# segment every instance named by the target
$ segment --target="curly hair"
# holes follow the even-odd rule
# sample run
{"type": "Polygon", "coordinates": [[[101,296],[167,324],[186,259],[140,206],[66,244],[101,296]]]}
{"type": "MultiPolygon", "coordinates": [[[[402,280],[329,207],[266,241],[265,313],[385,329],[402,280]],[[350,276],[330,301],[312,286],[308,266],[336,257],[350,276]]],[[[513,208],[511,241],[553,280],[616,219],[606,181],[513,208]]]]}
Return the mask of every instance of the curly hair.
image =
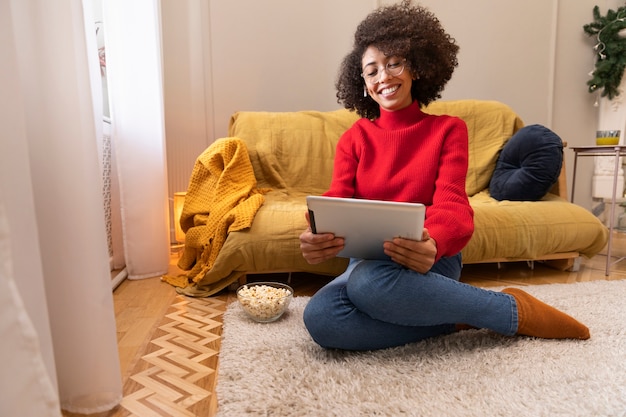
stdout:
{"type": "Polygon", "coordinates": [[[338,103],[343,104],[345,108],[355,111],[362,117],[376,120],[380,115],[379,105],[371,97],[363,95],[364,81],[361,75],[362,71],[362,57],[368,47],[373,46],[377,48],[387,56],[399,56],[407,59],[407,67],[417,79],[413,81],[411,89],[412,98],[423,106],[441,97],[441,93],[458,65],[457,55],[459,48],[454,39],[445,32],[438,19],[427,9],[421,6],[411,6],[411,0],[404,0],[399,4],[383,7],[372,12],[359,25],[355,33],[353,49],[342,61],[336,85],[338,103]]]}

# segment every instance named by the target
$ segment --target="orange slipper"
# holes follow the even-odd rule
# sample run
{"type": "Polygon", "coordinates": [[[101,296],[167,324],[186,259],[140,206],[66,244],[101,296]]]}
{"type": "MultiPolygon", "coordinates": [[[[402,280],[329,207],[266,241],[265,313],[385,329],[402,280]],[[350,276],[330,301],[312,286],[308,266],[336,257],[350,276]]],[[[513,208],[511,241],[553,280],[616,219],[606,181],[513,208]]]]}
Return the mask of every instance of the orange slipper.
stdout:
{"type": "Polygon", "coordinates": [[[512,295],[517,303],[518,317],[518,327],[517,334],[542,338],[561,339],[569,338],[578,339],[590,339],[590,333],[588,327],[574,319],[574,318],[539,300],[527,293],[519,289],[513,288],[505,288],[502,292],[512,295]]]}

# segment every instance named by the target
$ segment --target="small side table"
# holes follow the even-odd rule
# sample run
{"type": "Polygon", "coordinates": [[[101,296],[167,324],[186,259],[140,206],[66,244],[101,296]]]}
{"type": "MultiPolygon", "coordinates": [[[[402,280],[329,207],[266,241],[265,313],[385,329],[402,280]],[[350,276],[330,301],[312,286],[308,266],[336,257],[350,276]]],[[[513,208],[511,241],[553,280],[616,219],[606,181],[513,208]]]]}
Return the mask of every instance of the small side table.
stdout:
{"type": "Polygon", "coordinates": [[[603,146],[591,146],[571,147],[575,154],[573,173],[571,199],[572,203],[574,200],[574,196],[576,180],[577,160],[579,156],[614,156],[615,160],[613,186],[611,202],[611,207],[609,223],[609,235],[607,251],[607,257],[605,275],[608,276],[610,272],[612,244],[612,239],[615,217],[615,207],[616,203],[619,166],[619,158],[626,155],[626,145],[605,145],[603,146]]]}

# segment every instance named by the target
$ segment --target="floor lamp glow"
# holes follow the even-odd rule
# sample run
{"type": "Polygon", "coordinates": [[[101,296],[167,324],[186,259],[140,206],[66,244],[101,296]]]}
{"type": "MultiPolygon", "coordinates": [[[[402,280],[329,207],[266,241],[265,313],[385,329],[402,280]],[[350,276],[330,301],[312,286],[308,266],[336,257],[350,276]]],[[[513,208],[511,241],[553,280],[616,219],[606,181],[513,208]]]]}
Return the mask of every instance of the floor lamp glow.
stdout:
{"type": "Polygon", "coordinates": [[[180,225],[180,220],[185,200],[186,192],[175,192],[174,195],[174,216],[175,234],[175,238],[178,243],[182,245],[185,241],[185,234],[182,229],[180,225]]]}

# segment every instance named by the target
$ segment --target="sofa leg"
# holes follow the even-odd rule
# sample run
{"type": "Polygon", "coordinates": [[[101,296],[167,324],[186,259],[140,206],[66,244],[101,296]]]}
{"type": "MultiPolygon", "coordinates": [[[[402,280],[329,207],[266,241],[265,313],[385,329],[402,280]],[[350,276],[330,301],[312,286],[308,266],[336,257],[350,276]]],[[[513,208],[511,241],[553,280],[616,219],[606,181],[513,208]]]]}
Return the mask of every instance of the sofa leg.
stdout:
{"type": "Polygon", "coordinates": [[[568,270],[571,272],[578,272],[580,269],[581,264],[582,260],[581,257],[578,257],[574,259],[572,265],[568,270]]]}
{"type": "Polygon", "coordinates": [[[578,257],[572,258],[559,259],[549,260],[544,261],[545,264],[553,268],[557,269],[561,271],[577,272],[580,270],[581,262],[581,258],[579,255],[578,257]]]}
{"type": "Polygon", "coordinates": [[[229,290],[231,291],[235,291],[241,286],[246,284],[247,282],[247,275],[244,275],[238,279],[238,281],[231,283],[228,287],[229,290]]]}

